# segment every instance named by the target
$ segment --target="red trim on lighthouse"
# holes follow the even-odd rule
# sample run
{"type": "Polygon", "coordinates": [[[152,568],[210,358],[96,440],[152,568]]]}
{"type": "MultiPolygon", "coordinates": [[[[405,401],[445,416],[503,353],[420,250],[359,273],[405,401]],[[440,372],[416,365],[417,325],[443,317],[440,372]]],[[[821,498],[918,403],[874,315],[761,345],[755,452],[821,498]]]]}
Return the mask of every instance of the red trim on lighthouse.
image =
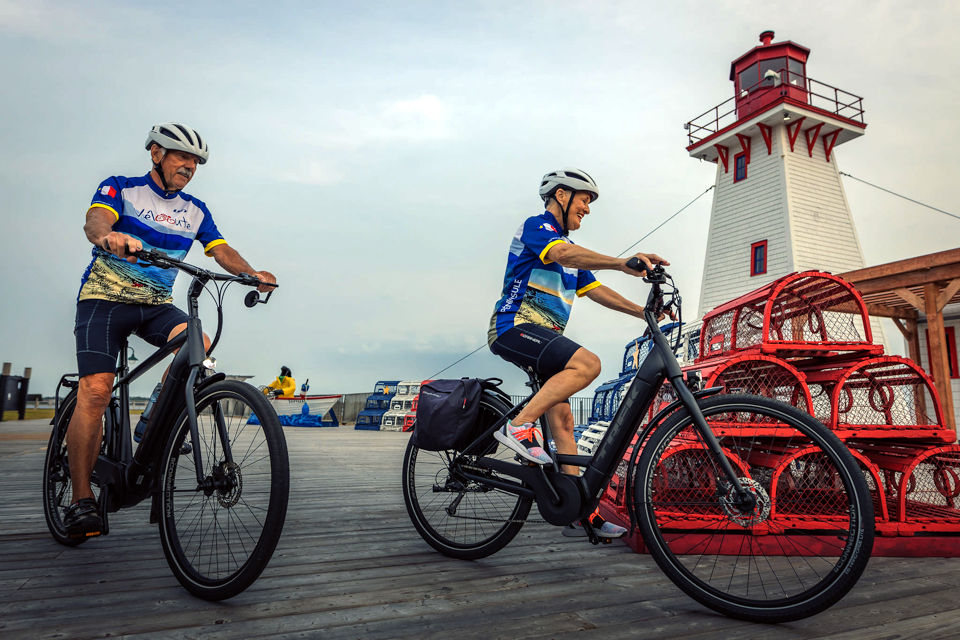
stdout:
{"type": "Polygon", "coordinates": [[[809,157],[813,158],[813,149],[815,145],[822,127],[824,123],[819,123],[814,127],[804,130],[804,133],[808,148],[809,157]],[[813,133],[812,140],[810,134],[811,130],[813,133]]]}
{"type": "Polygon", "coordinates": [[[742,152],[734,155],[734,183],[745,180],[747,177],[747,169],[749,162],[749,152],[742,152]],[[742,158],[744,161],[742,167],[742,175],[740,172],[741,168],[738,161],[742,158]]]}
{"type": "Polygon", "coordinates": [[[764,123],[758,123],[758,127],[768,150],[768,155],[772,155],[772,134],[771,136],[772,128],[764,123]]]}
{"type": "Polygon", "coordinates": [[[830,157],[841,129],[838,129],[830,133],[822,135],[822,139],[827,163],[830,162],[830,157]]]}
{"type": "Polygon", "coordinates": [[[752,243],[750,253],[751,262],[750,269],[750,277],[767,273],[767,260],[768,240],[752,243]],[[763,247],[759,255],[757,249],[763,247]]]}
{"type": "Polygon", "coordinates": [[[805,119],[805,116],[787,125],[787,129],[791,152],[793,152],[795,143],[799,135],[800,126],[805,119]]]}
{"type": "Polygon", "coordinates": [[[745,162],[749,165],[751,158],[751,137],[740,133],[735,134],[741,145],[744,155],[745,153],[746,158],[745,162]]]}
{"type": "Polygon", "coordinates": [[[728,171],[728,148],[723,145],[716,144],[714,145],[718,152],[719,156],[724,168],[724,172],[727,173],[728,171]]]}

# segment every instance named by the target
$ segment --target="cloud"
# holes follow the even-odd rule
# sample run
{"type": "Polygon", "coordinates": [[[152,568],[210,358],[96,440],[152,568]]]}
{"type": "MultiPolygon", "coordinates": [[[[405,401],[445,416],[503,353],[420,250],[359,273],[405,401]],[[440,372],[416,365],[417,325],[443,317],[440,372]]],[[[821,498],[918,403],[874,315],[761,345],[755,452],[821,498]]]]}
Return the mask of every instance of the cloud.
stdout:
{"type": "Polygon", "coordinates": [[[296,130],[295,135],[299,139],[323,148],[354,148],[377,143],[391,142],[432,141],[450,137],[453,133],[449,125],[451,111],[436,95],[426,94],[414,99],[384,102],[371,109],[362,106],[354,110],[338,109],[328,119],[334,125],[324,130],[305,131],[301,128],[296,130]]]}
{"type": "Polygon", "coordinates": [[[22,35],[42,40],[58,42],[69,41],[93,41],[114,29],[116,25],[145,20],[149,14],[135,8],[119,6],[106,6],[101,3],[85,3],[59,2],[55,0],[33,0],[26,2],[19,0],[0,0],[0,32],[22,35]]]}
{"type": "Polygon", "coordinates": [[[344,180],[345,176],[342,172],[334,168],[330,167],[328,163],[315,160],[312,160],[303,162],[303,166],[288,173],[278,176],[281,181],[318,186],[329,186],[340,182],[344,180]]]}

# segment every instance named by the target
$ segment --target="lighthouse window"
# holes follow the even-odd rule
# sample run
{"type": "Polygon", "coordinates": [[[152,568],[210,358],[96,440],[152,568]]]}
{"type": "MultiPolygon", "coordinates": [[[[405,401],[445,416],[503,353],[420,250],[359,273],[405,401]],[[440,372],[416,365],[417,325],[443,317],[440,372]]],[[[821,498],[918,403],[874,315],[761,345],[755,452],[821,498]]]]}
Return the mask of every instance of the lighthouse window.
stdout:
{"type": "Polygon", "coordinates": [[[760,61],[759,66],[759,77],[761,81],[761,86],[766,87],[770,87],[775,86],[773,78],[764,78],[768,71],[773,71],[779,74],[783,75],[782,70],[787,67],[787,62],[786,58],[775,58],[772,59],[760,61]]]}
{"type": "Polygon", "coordinates": [[[738,182],[747,178],[747,174],[746,153],[740,153],[735,156],[734,161],[735,167],[734,182],[738,182]]]}
{"type": "Polygon", "coordinates": [[[755,63],[740,73],[738,77],[739,79],[739,87],[741,91],[748,90],[754,87],[759,80],[757,68],[757,64],[755,63]]]}
{"type": "Polygon", "coordinates": [[[798,86],[804,86],[805,66],[802,62],[792,59],[788,59],[789,69],[789,83],[798,86]]]}
{"type": "Polygon", "coordinates": [[[751,244],[751,276],[761,275],[767,273],[767,240],[751,244]]]}

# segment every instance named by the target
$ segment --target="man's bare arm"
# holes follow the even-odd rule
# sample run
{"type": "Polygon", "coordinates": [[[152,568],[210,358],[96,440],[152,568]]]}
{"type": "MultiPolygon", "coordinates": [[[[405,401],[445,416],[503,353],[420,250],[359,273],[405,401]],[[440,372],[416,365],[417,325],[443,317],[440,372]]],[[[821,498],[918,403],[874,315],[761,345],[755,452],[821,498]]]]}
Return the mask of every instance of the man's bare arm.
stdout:
{"type": "Polygon", "coordinates": [[[116,220],[115,215],[109,210],[102,207],[90,207],[87,212],[84,231],[88,240],[96,246],[132,263],[136,263],[136,258],[129,257],[129,254],[142,249],[142,243],[129,235],[113,231],[112,227],[116,220]]]}
{"type": "Polygon", "coordinates": [[[618,293],[609,287],[602,285],[588,291],[584,295],[593,301],[607,308],[640,318],[644,318],[644,308],[628,300],[618,293]]]}
{"type": "MultiPolygon", "coordinates": [[[[237,275],[241,273],[246,273],[256,276],[265,282],[272,283],[276,283],[276,279],[271,272],[263,271],[256,271],[237,251],[227,244],[220,244],[210,249],[210,254],[220,266],[230,273],[237,275]]],[[[267,292],[273,289],[272,287],[263,286],[258,288],[262,292],[267,292]]]]}
{"type": "Polygon", "coordinates": [[[655,254],[646,254],[640,253],[624,258],[616,258],[604,255],[570,243],[563,242],[557,244],[550,248],[545,257],[550,261],[554,261],[565,267],[587,270],[595,270],[599,269],[616,270],[635,276],[643,276],[646,272],[640,272],[626,267],[627,260],[631,257],[636,257],[648,267],[652,267],[654,263],[661,263],[666,265],[670,263],[655,254]]]}

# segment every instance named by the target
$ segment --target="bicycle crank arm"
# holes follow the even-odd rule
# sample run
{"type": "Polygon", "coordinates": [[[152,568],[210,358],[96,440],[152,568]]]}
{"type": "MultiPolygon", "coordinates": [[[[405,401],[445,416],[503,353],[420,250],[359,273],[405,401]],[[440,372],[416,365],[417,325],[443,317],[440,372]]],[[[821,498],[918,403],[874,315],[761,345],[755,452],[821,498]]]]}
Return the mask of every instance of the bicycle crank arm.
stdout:
{"type": "MultiPolygon", "coordinates": [[[[532,488],[539,512],[548,523],[561,526],[571,523],[579,517],[584,501],[575,477],[550,470],[538,465],[521,465],[504,460],[482,457],[475,462],[476,466],[495,471],[500,474],[516,478],[532,488]]],[[[475,478],[482,484],[492,484],[490,480],[483,478],[475,478]]]]}

